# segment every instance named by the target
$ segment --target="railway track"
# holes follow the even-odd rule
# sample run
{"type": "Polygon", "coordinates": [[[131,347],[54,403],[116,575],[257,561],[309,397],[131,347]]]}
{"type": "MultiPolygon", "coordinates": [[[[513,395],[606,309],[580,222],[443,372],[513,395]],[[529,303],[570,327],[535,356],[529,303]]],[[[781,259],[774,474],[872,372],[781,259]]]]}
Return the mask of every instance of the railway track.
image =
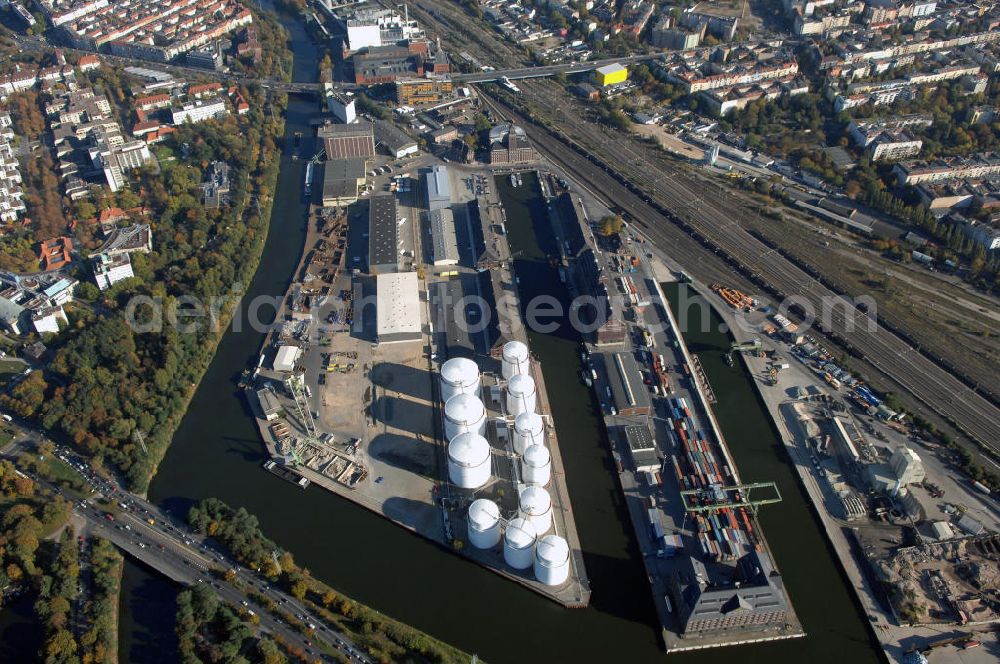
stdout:
{"type": "MultiPolygon", "coordinates": [[[[679,171],[666,180],[657,177],[658,170],[647,166],[645,158],[620,141],[600,152],[605,155],[612,151],[616,157],[613,166],[594,155],[591,149],[534,123],[503,102],[490,98],[486,103],[495,111],[521,124],[540,151],[589,188],[611,201],[637,220],[649,237],[678,258],[701,278],[707,250],[781,301],[790,295],[820,311],[820,302],[832,303],[844,297],[819,283],[816,278],[746,231],[727,211],[719,195],[679,171]]],[[[846,305],[834,308],[821,330],[915,397],[925,407],[956,426],[995,455],[1000,451],[1000,409],[925,356],[889,329],[866,330],[870,319],[861,311],[846,305]]],[[[585,133],[592,140],[608,141],[590,130],[585,133]]]]}

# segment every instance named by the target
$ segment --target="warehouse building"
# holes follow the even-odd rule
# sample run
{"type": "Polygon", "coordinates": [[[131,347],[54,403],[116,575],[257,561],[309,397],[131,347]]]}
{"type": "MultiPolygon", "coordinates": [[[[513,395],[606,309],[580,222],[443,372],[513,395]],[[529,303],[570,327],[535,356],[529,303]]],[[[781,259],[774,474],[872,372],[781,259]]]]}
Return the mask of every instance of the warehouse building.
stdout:
{"type": "Polygon", "coordinates": [[[370,201],[369,216],[369,273],[374,274],[393,272],[397,271],[398,257],[398,227],[395,196],[390,195],[374,196],[370,201]]]}
{"type": "Polygon", "coordinates": [[[657,451],[656,444],[648,426],[644,425],[629,425],[624,427],[624,434],[635,469],[640,472],[645,471],[653,472],[659,469],[661,464],[657,451]]]}
{"type": "Polygon", "coordinates": [[[393,343],[421,340],[420,300],[417,274],[413,272],[378,275],[376,282],[377,295],[376,324],[378,343],[393,343]]]}
{"type": "Polygon", "coordinates": [[[334,207],[350,205],[357,201],[359,196],[359,190],[365,185],[367,161],[362,157],[349,158],[327,161],[324,168],[324,174],[322,194],[322,203],[324,207],[334,207]]]}
{"type": "Polygon", "coordinates": [[[631,352],[603,353],[594,355],[598,364],[603,368],[605,391],[601,396],[610,400],[610,406],[614,407],[617,414],[626,416],[649,415],[651,411],[651,401],[646,387],[643,383],[640,370],[631,352]]]}
{"type": "Polygon", "coordinates": [[[362,122],[354,124],[327,124],[318,129],[317,136],[323,142],[326,154],[328,160],[351,158],[370,158],[375,156],[375,144],[373,127],[370,123],[362,122]]]}
{"type": "Polygon", "coordinates": [[[737,561],[734,577],[729,582],[709,583],[715,576],[704,563],[693,556],[682,556],[674,573],[674,586],[679,603],[678,612],[683,624],[683,635],[703,635],[784,628],[788,606],[784,598],[783,581],[766,552],[751,551],[737,561]]]}
{"type": "Polygon", "coordinates": [[[434,266],[450,266],[457,265],[459,261],[459,256],[455,226],[452,210],[448,208],[433,209],[429,214],[430,230],[431,234],[434,266]]]}
{"type": "Polygon", "coordinates": [[[627,69],[622,65],[618,63],[613,63],[601,67],[595,70],[596,80],[598,84],[605,87],[621,83],[626,81],[628,76],[627,69]]]}
{"type": "Polygon", "coordinates": [[[388,154],[397,159],[419,152],[417,141],[388,121],[378,120],[375,124],[375,135],[376,143],[388,154]]]}
{"type": "Polygon", "coordinates": [[[425,176],[425,189],[428,209],[432,211],[450,207],[451,205],[451,193],[447,167],[436,163],[425,176]]]}

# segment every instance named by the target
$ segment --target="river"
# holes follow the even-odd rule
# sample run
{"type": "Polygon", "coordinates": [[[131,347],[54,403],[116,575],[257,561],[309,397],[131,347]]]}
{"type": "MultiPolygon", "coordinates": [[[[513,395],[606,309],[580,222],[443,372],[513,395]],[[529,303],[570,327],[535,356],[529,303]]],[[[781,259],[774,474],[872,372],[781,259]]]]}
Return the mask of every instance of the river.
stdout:
{"type": "MultiPolygon", "coordinates": [[[[264,532],[295,554],[297,561],[338,590],[494,663],[520,661],[571,661],[658,662],[662,660],[654,610],[592,398],[577,378],[576,339],[569,330],[531,337],[532,348],[541,360],[562,445],[569,488],[594,592],[590,609],[568,611],[455,555],[450,554],[354,504],[314,487],[303,491],[261,470],[265,452],[235,379],[257,356],[263,334],[246,329],[226,333],[149,491],[150,498],[180,516],[196,500],[213,495],[258,515],[264,532]]],[[[719,414],[744,475],[779,481],[787,502],[764,512],[764,524],[810,637],[799,642],[685,656],[685,660],[726,661],[737,655],[768,655],[780,661],[867,661],[876,655],[811,516],[807,510],[748,384],[732,378],[715,386],[721,400],[719,414]],[[750,427],[750,415],[761,422],[750,427]]],[[[259,270],[249,288],[247,296],[283,294],[303,249],[306,210],[301,200],[303,164],[284,156],[270,231],[259,270]]],[[[516,267],[527,295],[562,290],[541,249],[550,239],[533,234],[529,207],[535,179],[529,177],[517,191],[498,181],[505,199],[511,240],[522,253],[516,267]]],[[[299,22],[286,20],[295,54],[295,81],[315,80],[316,51],[299,22]]],[[[310,134],[306,121],[316,107],[311,100],[291,99],[285,136],[301,131],[310,134]]],[[[706,368],[714,382],[719,369],[706,359],[706,368]]],[[[127,578],[126,587],[143,587],[127,578]]],[[[125,577],[137,573],[130,565],[125,577]]]]}

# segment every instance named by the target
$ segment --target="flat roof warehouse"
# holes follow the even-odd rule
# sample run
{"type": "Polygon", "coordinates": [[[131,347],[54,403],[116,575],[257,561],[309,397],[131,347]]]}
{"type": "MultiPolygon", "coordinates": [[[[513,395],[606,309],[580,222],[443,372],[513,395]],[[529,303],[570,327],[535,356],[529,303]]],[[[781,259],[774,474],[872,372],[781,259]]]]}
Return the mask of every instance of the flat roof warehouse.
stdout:
{"type": "Polygon", "coordinates": [[[378,343],[387,343],[421,340],[420,300],[417,274],[413,272],[382,274],[377,276],[377,297],[376,312],[378,343]]]}
{"type": "Polygon", "coordinates": [[[370,199],[369,222],[369,272],[375,274],[382,272],[393,272],[397,269],[398,233],[395,198],[391,195],[381,195],[370,199]]]}

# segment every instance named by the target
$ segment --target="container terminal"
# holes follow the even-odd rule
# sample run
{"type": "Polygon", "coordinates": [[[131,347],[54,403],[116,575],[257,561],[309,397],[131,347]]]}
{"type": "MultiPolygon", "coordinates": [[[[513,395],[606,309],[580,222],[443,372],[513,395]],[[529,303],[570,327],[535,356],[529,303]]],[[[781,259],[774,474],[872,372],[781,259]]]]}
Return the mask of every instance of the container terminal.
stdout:
{"type": "MultiPolygon", "coordinates": [[[[259,357],[241,380],[269,454],[266,470],[301,487],[318,486],[355,502],[432,541],[563,606],[578,609],[589,605],[590,591],[541,367],[531,352],[519,312],[517,282],[503,228],[504,212],[487,172],[418,161],[396,177],[375,177],[373,196],[343,210],[312,206],[304,255],[259,357]],[[464,310],[453,305],[473,295],[490,311],[464,310]],[[473,323],[481,318],[493,322],[479,331],[473,323]]],[[[312,174],[323,166],[308,162],[307,197],[312,174]]]]}
{"type": "Polygon", "coordinates": [[[566,190],[570,184],[554,176],[549,178],[550,205],[569,287],[574,294],[595,296],[605,316],[581,352],[581,376],[593,389],[603,411],[618,474],[651,585],[667,653],[800,637],[805,636],[756,517],[756,509],[782,498],[772,482],[743,482],[711,409],[711,386],[688,350],[660,283],[675,278],[644,246],[643,240],[627,231],[609,236],[594,232],[582,201],[566,190]]]}

